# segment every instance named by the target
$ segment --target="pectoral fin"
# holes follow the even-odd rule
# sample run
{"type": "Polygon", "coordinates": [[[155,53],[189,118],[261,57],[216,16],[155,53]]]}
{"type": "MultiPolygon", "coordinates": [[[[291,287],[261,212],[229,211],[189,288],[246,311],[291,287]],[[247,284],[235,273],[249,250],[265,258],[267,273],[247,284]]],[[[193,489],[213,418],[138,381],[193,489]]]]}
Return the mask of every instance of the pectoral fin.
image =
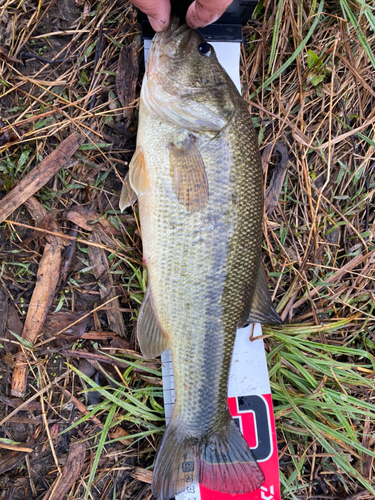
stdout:
{"type": "Polygon", "coordinates": [[[149,180],[146,169],[146,165],[143,151],[141,147],[137,147],[137,148],[129,165],[129,181],[132,189],[139,195],[144,194],[150,189],[150,185],[149,180]]]}
{"type": "Polygon", "coordinates": [[[195,212],[202,211],[207,205],[209,197],[208,182],[204,163],[198,149],[195,144],[194,136],[190,135],[183,141],[181,148],[171,144],[170,147],[170,164],[172,183],[174,191],[179,202],[190,212],[195,212]]]}
{"type": "Polygon", "coordinates": [[[282,320],[274,308],[271,299],[268,287],[266,274],[262,263],[261,261],[258,273],[258,279],[250,309],[250,313],[247,313],[241,321],[242,325],[245,325],[251,323],[258,323],[270,325],[278,325],[282,324],[282,320]]]}
{"type": "Polygon", "coordinates": [[[132,205],[136,202],[137,198],[137,194],[131,186],[130,183],[129,177],[129,172],[128,172],[125,177],[120,196],[119,205],[121,212],[126,208],[132,205]]]}
{"type": "Polygon", "coordinates": [[[137,338],[143,356],[149,360],[161,355],[168,347],[169,343],[169,337],[160,325],[155,313],[150,285],[147,290],[146,294],[139,313],[137,325],[137,338]]]}

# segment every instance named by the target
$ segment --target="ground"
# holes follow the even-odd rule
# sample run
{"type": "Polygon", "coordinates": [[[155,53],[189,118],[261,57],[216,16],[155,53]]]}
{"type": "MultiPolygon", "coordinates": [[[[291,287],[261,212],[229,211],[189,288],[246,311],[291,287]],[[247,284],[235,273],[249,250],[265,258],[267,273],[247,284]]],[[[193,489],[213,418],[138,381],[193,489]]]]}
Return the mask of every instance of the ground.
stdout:
{"type": "MultiPolygon", "coordinates": [[[[141,37],[132,6],[118,1],[94,2],[68,0],[44,2],[0,0],[0,341],[0,500],[76,498],[150,500],[150,481],[155,452],[164,429],[160,362],[142,360],[133,332],[146,284],[136,205],[119,213],[118,197],[135,145],[138,100],[143,66],[141,37]]],[[[264,166],[266,206],[264,220],[263,258],[274,303],[285,324],[275,329],[264,328],[278,439],[282,493],[284,499],[369,499],[375,497],[374,470],[375,269],[374,162],[375,87],[375,2],[359,0],[262,1],[245,29],[241,57],[242,92],[253,118],[264,166]]]]}

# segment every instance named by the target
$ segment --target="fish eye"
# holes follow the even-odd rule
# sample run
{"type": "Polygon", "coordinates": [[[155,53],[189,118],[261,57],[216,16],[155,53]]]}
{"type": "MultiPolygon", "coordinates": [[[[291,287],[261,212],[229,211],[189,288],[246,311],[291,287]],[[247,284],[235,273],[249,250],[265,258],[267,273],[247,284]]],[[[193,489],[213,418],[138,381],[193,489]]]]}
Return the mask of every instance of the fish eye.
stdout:
{"type": "Polygon", "coordinates": [[[211,57],[211,56],[214,52],[213,46],[205,42],[203,43],[201,43],[198,48],[199,52],[207,57],[211,57]]]}

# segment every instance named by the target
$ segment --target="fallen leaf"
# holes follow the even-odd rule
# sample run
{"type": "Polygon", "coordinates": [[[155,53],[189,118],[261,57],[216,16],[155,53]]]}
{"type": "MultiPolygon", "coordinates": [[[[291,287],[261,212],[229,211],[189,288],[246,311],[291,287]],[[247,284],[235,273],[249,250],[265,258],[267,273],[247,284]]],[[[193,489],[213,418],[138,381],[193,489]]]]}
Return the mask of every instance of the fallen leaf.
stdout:
{"type": "Polygon", "coordinates": [[[47,316],[44,324],[42,332],[48,338],[52,337],[58,332],[68,327],[70,327],[58,336],[60,338],[66,339],[72,342],[82,337],[90,321],[90,315],[84,317],[89,311],[72,312],[68,311],[61,311],[47,316]],[[68,326],[80,319],[83,316],[82,320],[72,326],[68,326]]]}
{"type": "MultiPolygon", "coordinates": [[[[0,147],[4,146],[5,144],[14,142],[18,140],[19,139],[17,135],[10,129],[6,130],[3,133],[0,128],[0,147]]],[[[0,58],[1,60],[1,55],[0,58]]]]}
{"type": "MultiPolygon", "coordinates": [[[[2,455],[0,462],[0,475],[1,475],[10,470],[14,467],[22,460],[23,460],[26,455],[29,451],[12,451],[6,455],[2,455]]],[[[31,439],[26,443],[24,448],[28,450],[33,450],[37,444],[38,440],[31,439]]]]}
{"type": "Polygon", "coordinates": [[[59,424],[55,423],[57,424],[53,424],[50,428],[50,434],[51,438],[53,438],[57,436],[59,432],[59,424]]]}
{"type": "Polygon", "coordinates": [[[112,340],[110,346],[111,346],[111,350],[122,349],[126,349],[126,350],[130,349],[130,343],[126,340],[125,339],[118,336],[115,336],[112,340]]]}
{"type": "Polygon", "coordinates": [[[7,62],[19,63],[22,64],[22,61],[16,58],[14,58],[6,54],[2,48],[0,46],[0,60],[2,59],[6,61],[7,62]]]}
{"type": "Polygon", "coordinates": [[[14,16],[10,17],[3,14],[9,14],[8,13],[6,9],[4,13],[4,9],[2,9],[2,15],[4,15],[4,19],[2,19],[2,23],[5,27],[5,30],[1,30],[0,32],[1,34],[0,41],[3,46],[8,47],[11,45],[12,40],[13,36],[14,24],[14,16]],[[8,17],[8,20],[6,20],[6,17],[8,17]]]}
{"type": "Polygon", "coordinates": [[[33,196],[32,196],[24,202],[24,203],[35,222],[37,229],[45,229],[46,233],[42,233],[38,230],[35,229],[31,235],[27,239],[23,241],[23,245],[29,244],[27,242],[38,237],[40,241],[44,237],[46,241],[55,247],[58,246],[68,246],[69,242],[63,237],[63,233],[60,232],[58,224],[56,223],[52,212],[48,212],[40,202],[33,196]],[[47,233],[47,230],[56,233],[60,233],[62,237],[58,237],[47,233]]]}
{"type": "Polygon", "coordinates": [[[84,359],[80,359],[78,367],[78,370],[88,377],[89,378],[93,378],[94,376],[97,372],[97,368],[96,368],[90,363],[86,360],[84,359]]]}
{"type": "Polygon", "coordinates": [[[3,358],[3,362],[8,365],[11,369],[13,369],[15,365],[13,357],[11,353],[9,351],[3,358]]]}
{"type": "MultiPolygon", "coordinates": [[[[23,400],[19,398],[9,398],[5,396],[3,396],[0,392],[0,401],[5,405],[12,407],[12,408],[16,408],[24,404],[23,400]]],[[[42,403],[30,401],[32,402],[27,403],[22,409],[25,411],[41,411],[41,404],[42,403]]]]}
{"type": "MultiPolygon", "coordinates": [[[[112,275],[109,271],[109,265],[106,253],[103,249],[89,245],[88,250],[88,256],[95,276],[99,284],[99,290],[102,300],[104,301],[116,296],[116,291],[112,275]]],[[[105,310],[110,329],[117,333],[120,337],[125,337],[126,333],[126,329],[123,316],[120,310],[120,304],[118,298],[115,298],[105,310]]],[[[90,237],[90,241],[97,243],[101,242],[100,237],[96,231],[93,231],[90,237]]]]}
{"type": "Polygon", "coordinates": [[[108,220],[104,218],[98,213],[90,209],[83,207],[78,206],[74,210],[70,210],[66,215],[66,218],[71,222],[75,224],[85,230],[90,232],[94,230],[97,224],[100,224],[102,227],[108,234],[116,236],[121,236],[121,232],[116,229],[108,220]]]}
{"type": "Polygon", "coordinates": [[[280,195],[285,178],[288,161],[288,152],[284,144],[280,143],[275,143],[267,146],[264,151],[262,157],[262,166],[264,170],[267,163],[268,162],[273,149],[279,152],[281,156],[279,163],[275,165],[274,171],[270,182],[266,192],[265,203],[265,207],[268,215],[271,215],[278,204],[280,195]]]}
{"type": "Polygon", "coordinates": [[[15,341],[15,338],[10,331],[17,335],[22,336],[23,324],[19,316],[17,309],[11,304],[9,304],[8,309],[6,321],[6,329],[4,334],[4,338],[9,340],[9,342],[3,341],[5,351],[14,354],[18,351],[18,345],[10,341],[15,341]]]}
{"type": "Polygon", "coordinates": [[[113,439],[119,439],[120,442],[127,446],[135,440],[131,437],[129,437],[130,435],[131,434],[120,426],[117,426],[115,430],[110,433],[109,434],[110,438],[113,439]]]}
{"type": "Polygon", "coordinates": [[[151,484],[152,480],[152,471],[145,469],[144,469],[137,467],[130,474],[133,478],[148,484],[151,484]]]}
{"type": "Polygon", "coordinates": [[[5,336],[8,307],[8,293],[1,283],[0,284],[0,337],[2,338],[5,336]]]}

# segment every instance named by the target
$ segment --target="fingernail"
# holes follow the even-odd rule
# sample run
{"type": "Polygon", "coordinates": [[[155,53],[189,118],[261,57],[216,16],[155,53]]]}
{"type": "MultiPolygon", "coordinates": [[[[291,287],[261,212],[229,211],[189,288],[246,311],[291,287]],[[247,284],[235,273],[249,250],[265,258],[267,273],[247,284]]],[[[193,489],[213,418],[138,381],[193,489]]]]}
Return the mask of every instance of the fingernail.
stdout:
{"type": "Polygon", "coordinates": [[[148,16],[148,18],[152,28],[154,29],[154,31],[158,32],[162,31],[168,27],[168,22],[163,20],[158,20],[148,16]]]}

